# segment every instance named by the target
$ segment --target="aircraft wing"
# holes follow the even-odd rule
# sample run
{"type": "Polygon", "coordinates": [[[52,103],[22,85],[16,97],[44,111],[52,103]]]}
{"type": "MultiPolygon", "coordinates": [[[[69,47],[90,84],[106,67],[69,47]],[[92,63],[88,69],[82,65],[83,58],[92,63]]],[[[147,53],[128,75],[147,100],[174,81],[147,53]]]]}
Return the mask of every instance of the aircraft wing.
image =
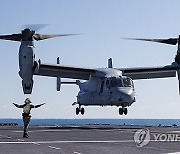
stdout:
{"type": "Polygon", "coordinates": [[[72,67],[60,65],[44,64],[39,64],[38,72],[34,71],[34,75],[46,76],[53,77],[69,78],[74,79],[79,79],[88,80],[90,75],[95,75],[95,71],[97,70],[93,69],[84,68],[76,67],[72,67]]]}
{"type": "MultiPolygon", "coordinates": [[[[88,80],[90,75],[95,76],[96,76],[97,71],[96,69],[77,67],[73,67],[56,64],[55,65],[51,64],[39,64],[38,71],[34,71],[34,75],[44,76],[55,77],[68,78],[73,79],[77,79],[88,80]]],[[[171,64],[173,65],[168,65],[160,67],[145,67],[127,68],[114,68],[123,72],[121,74],[129,77],[134,80],[143,79],[163,78],[172,77],[176,77],[176,71],[179,70],[180,70],[179,66],[176,64],[171,64]]]]}
{"type": "Polygon", "coordinates": [[[160,67],[142,67],[132,68],[128,68],[118,69],[122,71],[122,74],[131,78],[134,80],[141,79],[146,79],[159,78],[176,77],[176,71],[180,69],[179,68],[177,64],[171,64],[173,65],[169,65],[160,67]]]}

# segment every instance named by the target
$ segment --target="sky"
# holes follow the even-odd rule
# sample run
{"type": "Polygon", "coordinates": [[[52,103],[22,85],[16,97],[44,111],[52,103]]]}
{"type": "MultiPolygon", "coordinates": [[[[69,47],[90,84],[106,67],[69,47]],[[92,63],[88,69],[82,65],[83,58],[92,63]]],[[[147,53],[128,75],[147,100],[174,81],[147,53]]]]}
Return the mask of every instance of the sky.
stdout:
{"type": "MultiPolygon", "coordinates": [[[[180,33],[180,0],[171,1],[167,0],[153,0],[149,1],[139,0],[75,0],[33,0],[29,1],[25,0],[1,0],[0,13],[1,18],[0,31],[0,35],[7,34],[18,33],[29,24],[47,24],[47,26],[39,30],[38,33],[45,34],[51,34],[80,33],[81,35],[57,38],[36,42],[35,43],[36,60],[41,59],[42,63],[48,63],[55,64],[58,56],[60,57],[61,64],[71,66],[88,67],[92,68],[107,67],[107,59],[113,57],[113,66],[117,68],[146,67],[167,65],[172,63],[177,50],[176,46],[137,41],[125,40],[121,38],[162,38],[177,37],[180,33]]],[[[24,96],[21,85],[21,79],[18,74],[19,69],[18,64],[18,53],[20,42],[2,41],[0,43],[0,70],[1,74],[0,78],[0,118],[21,118],[21,110],[14,107],[12,103],[15,102],[22,105],[24,100],[27,96],[32,100],[33,104],[37,104],[45,102],[47,104],[40,108],[32,110],[32,114],[33,118],[56,118],[60,119],[99,118],[115,118],[119,119],[132,118],[167,119],[180,118],[180,97],[178,93],[178,82],[177,78],[142,80],[134,81],[136,93],[136,101],[132,106],[128,108],[128,116],[119,116],[117,107],[85,107],[85,115],[76,115],[75,110],[76,106],[71,106],[76,99],[79,89],[77,85],[62,85],[60,93],[56,91],[56,78],[34,76],[34,81],[33,94],[24,96]]]]}

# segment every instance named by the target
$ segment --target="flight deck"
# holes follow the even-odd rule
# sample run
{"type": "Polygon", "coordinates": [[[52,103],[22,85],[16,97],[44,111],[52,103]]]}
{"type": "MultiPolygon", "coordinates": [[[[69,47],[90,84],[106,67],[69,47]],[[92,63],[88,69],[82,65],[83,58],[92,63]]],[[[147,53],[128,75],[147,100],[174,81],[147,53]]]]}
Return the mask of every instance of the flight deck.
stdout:
{"type": "MultiPolygon", "coordinates": [[[[12,126],[0,126],[0,154],[21,154],[19,153],[27,154],[89,154],[96,154],[94,153],[103,154],[140,154],[138,153],[147,154],[167,154],[180,153],[180,127],[158,127],[136,126],[125,126],[103,125],[74,125],[52,126],[29,126],[29,138],[22,138],[23,130],[23,126],[12,126]],[[140,130],[149,130],[150,138],[147,143],[146,140],[142,141],[137,145],[134,140],[135,133],[140,130]]],[[[141,141],[142,133],[139,139],[141,141]]]]}

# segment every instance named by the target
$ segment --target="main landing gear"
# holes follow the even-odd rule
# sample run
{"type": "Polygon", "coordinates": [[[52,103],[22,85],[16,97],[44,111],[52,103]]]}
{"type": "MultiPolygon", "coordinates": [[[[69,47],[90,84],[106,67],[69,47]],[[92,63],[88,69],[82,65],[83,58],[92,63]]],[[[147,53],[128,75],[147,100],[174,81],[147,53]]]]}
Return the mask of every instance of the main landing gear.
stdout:
{"type": "Polygon", "coordinates": [[[85,112],[84,108],[81,108],[80,104],[79,107],[76,108],[76,114],[77,116],[80,112],[83,116],[85,112]]]}
{"type": "Polygon", "coordinates": [[[127,115],[128,112],[127,108],[121,107],[123,108],[119,108],[119,115],[123,115],[124,112],[124,115],[127,115]]]}

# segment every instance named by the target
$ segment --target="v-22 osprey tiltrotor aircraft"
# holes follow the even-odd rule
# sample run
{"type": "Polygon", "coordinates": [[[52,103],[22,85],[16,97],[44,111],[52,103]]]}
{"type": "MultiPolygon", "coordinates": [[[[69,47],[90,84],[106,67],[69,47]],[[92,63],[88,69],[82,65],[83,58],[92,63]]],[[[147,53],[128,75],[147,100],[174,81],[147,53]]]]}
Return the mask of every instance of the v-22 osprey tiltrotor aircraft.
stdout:
{"type": "MultiPolygon", "coordinates": [[[[160,39],[134,39],[137,40],[150,41],[175,45],[178,43],[178,47],[177,54],[175,60],[172,64],[160,67],[152,67],[130,68],[113,68],[112,61],[111,57],[108,61],[108,68],[90,68],[72,67],[61,65],[58,57],[57,64],[45,64],[41,63],[41,60],[35,61],[34,45],[33,40],[37,41],[51,38],[56,37],[73,35],[75,34],[51,35],[47,35],[37,34],[32,30],[26,27],[21,33],[9,35],[1,35],[0,39],[6,40],[17,41],[21,42],[19,50],[19,74],[22,79],[22,85],[24,94],[31,94],[33,86],[33,75],[53,77],[57,77],[57,91],[60,91],[61,84],[70,84],[74,83],[79,86],[80,90],[77,96],[77,101],[72,104],[77,105],[76,112],[77,116],[80,112],[83,115],[85,111],[82,106],[115,106],[119,107],[119,114],[122,115],[128,113],[127,107],[131,106],[135,101],[135,90],[133,80],[159,78],[176,77],[176,71],[178,76],[178,80],[180,81],[180,38],[160,39]],[[74,82],[61,82],[61,78],[78,79],[74,82]]],[[[180,91],[180,85],[179,88],[180,91]]]]}

